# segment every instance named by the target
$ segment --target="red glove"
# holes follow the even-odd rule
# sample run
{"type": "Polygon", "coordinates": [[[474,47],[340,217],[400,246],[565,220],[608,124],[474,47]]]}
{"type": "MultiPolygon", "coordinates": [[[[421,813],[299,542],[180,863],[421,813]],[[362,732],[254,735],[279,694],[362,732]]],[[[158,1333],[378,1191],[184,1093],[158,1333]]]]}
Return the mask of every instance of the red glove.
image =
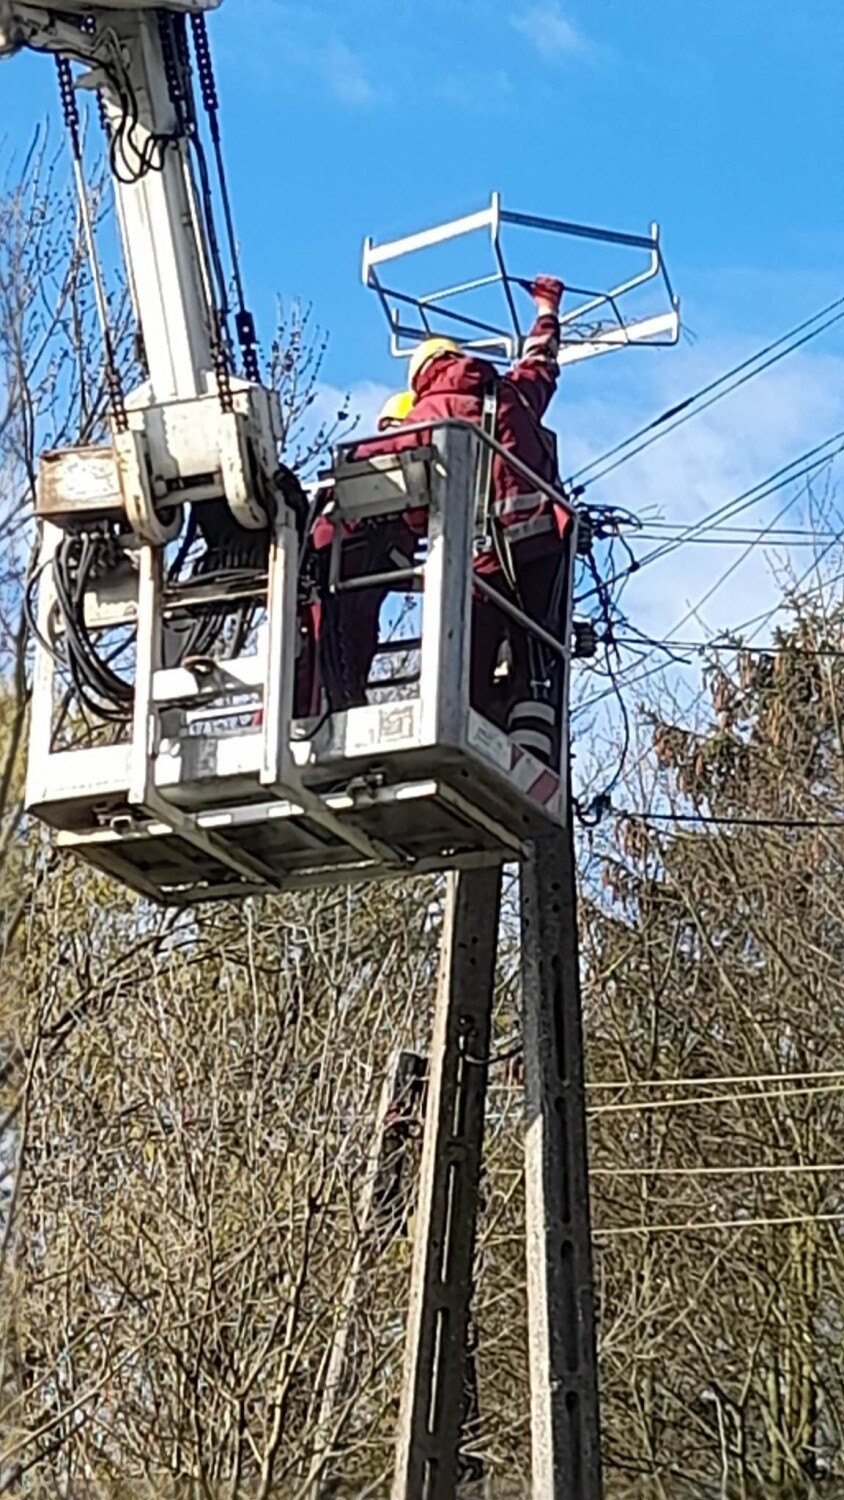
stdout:
{"type": "Polygon", "coordinates": [[[534,280],[530,287],[530,292],[539,313],[558,314],[564,291],[564,285],[562,281],[552,276],[541,275],[534,280]]]}

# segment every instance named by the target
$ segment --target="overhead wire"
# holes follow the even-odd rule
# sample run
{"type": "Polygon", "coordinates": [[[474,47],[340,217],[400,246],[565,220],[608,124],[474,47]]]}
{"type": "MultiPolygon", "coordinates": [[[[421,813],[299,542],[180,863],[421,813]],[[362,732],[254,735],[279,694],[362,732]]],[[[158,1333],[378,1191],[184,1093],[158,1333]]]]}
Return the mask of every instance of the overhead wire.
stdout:
{"type": "Polygon", "coordinates": [[[645,1236],[661,1233],[676,1233],[705,1232],[717,1230],[744,1230],[769,1227],[784,1227],[802,1224],[827,1223],[844,1223],[844,1212],[774,1216],[762,1216],[660,1223],[625,1226],[599,1227],[594,1229],[593,1238],[600,1240],[636,1235],[645,1236]]]}
{"type": "Polygon", "coordinates": [[[747,509],[776,493],[787,485],[809,477],[844,451],[844,428],[796,457],[756,483],[682,528],[677,536],[668,538],[639,560],[630,571],[636,572],[676,550],[680,546],[747,509]],[[838,444],[827,452],[833,444],[838,444]]]}
{"type": "MultiPolygon", "coordinates": [[[[748,640],[750,644],[773,616],[785,607],[785,601],[780,600],[768,609],[734,627],[737,634],[753,625],[758,626],[748,640]]],[[[812,572],[818,569],[823,561],[841,540],[834,532],[830,539],[803,572],[792,587],[792,595],[800,590],[812,572]]],[[[653,655],[656,650],[662,649],[661,643],[655,643],[631,669],[638,674],[634,677],[627,677],[620,686],[627,688],[639,684],[663,669],[660,662],[643,672],[638,671],[643,662],[653,655]]],[[[738,564],[733,563],[720,577],[703,598],[699,599],[669,631],[670,636],[696,615],[704,602],[712,596],[738,564]]],[[[609,696],[610,690],[605,690],[575,707],[574,712],[584,712],[609,696]]],[[[843,443],[833,454],[826,456],[824,462],[830,462],[844,447],[843,443]]],[[[776,489],[782,488],[789,480],[777,484],[776,489]]],[[[768,524],[773,526],[783,511],[768,524]]],[[[760,528],[758,535],[763,535],[768,528],[760,528]]],[[[799,492],[793,499],[799,498],[799,492]]]]}
{"type": "MultiPolygon", "coordinates": [[[[820,537],[807,532],[788,534],[781,530],[762,536],[757,535],[748,543],[752,547],[760,546],[799,549],[816,546],[820,537]]],[[[720,535],[715,533],[688,538],[684,545],[694,545],[710,547],[737,547],[747,544],[747,535],[720,535]]],[[[642,541],[662,541],[665,537],[658,533],[652,533],[645,530],[638,534],[642,541]]]]}
{"type": "MultiPolygon", "coordinates": [[[[610,688],[605,689],[573,707],[571,713],[572,719],[594,708],[611,696],[615,696],[623,710],[624,738],[624,752],[619,769],[610,785],[613,790],[624,772],[629,751],[629,714],[623,696],[624,691],[640,684],[665,669],[661,661],[642,671],[642,664],[657,651],[667,649],[663,643],[654,642],[631,668],[637,674],[620,681],[621,674],[613,675],[610,688]]],[[[585,828],[593,828],[599,825],[608,814],[615,811],[612,804],[612,793],[602,789],[585,805],[575,798],[574,808],[579,821],[585,828]]],[[[702,598],[696,602],[672,628],[672,632],[682,628],[750,553],[747,548],[740,558],[732,563],[702,598]]],[[[751,625],[757,626],[750,638],[750,644],[764,627],[785,605],[781,601],[737,627],[737,633],[751,625]]],[[[833,533],[830,540],[804,571],[794,586],[793,593],[798,591],[812,572],[818,569],[825,558],[839,541],[837,534],[833,533]]],[[[702,700],[705,690],[703,686],[693,700],[697,704],[702,700]]],[[[786,504],[785,510],[799,498],[799,492],[786,504]]],[[[769,525],[774,525],[783,513],[782,509],[769,525]]],[[[638,766],[645,757],[646,751],[637,760],[638,766]]]]}
{"type": "Polygon", "coordinates": [[[645,811],[614,807],[615,814],[635,822],[684,824],[750,828],[755,827],[770,829],[778,828],[821,829],[835,829],[844,828],[844,818],[805,818],[786,816],[755,817],[742,815],[645,811]]]}
{"type": "Polygon", "coordinates": [[[844,1080],[844,1069],[813,1069],[809,1070],[780,1071],[771,1073],[754,1073],[719,1075],[687,1075],[671,1077],[602,1080],[590,1081],[585,1084],[588,1091],[614,1091],[646,1088],[651,1089],[724,1085],[729,1086],[761,1083],[803,1081],[807,1079],[844,1080]]]}
{"type": "MultiPolygon", "coordinates": [[[[750,554],[753,546],[746,546],[744,552],[730,563],[707,590],[684,614],[671,628],[669,635],[681,629],[720,588],[750,554]]],[[[661,662],[642,674],[641,670],[642,664],[661,648],[661,643],[656,643],[647,649],[643,657],[625,671],[636,673],[633,677],[618,673],[614,688],[624,689],[634,686],[663,668],[661,662]]],[[[801,492],[797,490],[766,526],[759,529],[756,537],[763,537],[799,499],[801,492]]],[[[581,713],[609,697],[614,689],[604,689],[582,703],[575,706],[574,712],[581,713]]],[[[783,488],[788,481],[780,481],[775,489],[783,488]]],[[[835,544],[835,539],[828,544],[827,551],[835,544]]],[[[809,572],[817,565],[817,558],[810,567],[809,572]]]]}
{"type": "MultiPolygon", "coordinates": [[[[752,1103],[765,1100],[840,1094],[844,1093],[844,1083],[832,1082],[828,1084],[810,1084],[794,1088],[763,1090],[753,1093],[748,1092],[728,1094],[703,1094],[698,1097],[679,1096],[649,1100],[617,1101],[588,1106],[587,1111],[590,1118],[612,1115],[634,1115],[671,1110],[683,1110],[732,1103],[752,1103]]],[[[701,1083],[705,1080],[696,1080],[701,1083]]]]}
{"type": "Polygon", "coordinates": [[[566,482],[568,486],[573,486],[596,466],[600,471],[579,487],[585,488],[639,454],[654,443],[705,410],[833,326],[844,318],[844,296],[840,296],[769,344],[660,414],[628,437],[572,474],[566,482]],[[828,321],[815,328],[811,327],[831,314],[828,321]],[[647,440],[626,453],[641,437],[647,440]],[[607,462],[624,453],[614,464],[607,462]]]}
{"type": "Polygon", "coordinates": [[[621,645],[639,645],[647,643],[670,652],[689,651],[698,653],[713,652],[729,652],[760,656],[772,655],[779,651],[801,657],[844,658],[844,647],[817,647],[795,643],[791,641],[760,646],[746,644],[740,640],[696,639],[666,637],[658,641],[617,635],[614,640],[621,645]]]}
{"type": "Polygon", "coordinates": [[[734,1178],[767,1175],[779,1176],[826,1175],[844,1171],[844,1162],[811,1164],[803,1163],[787,1163],[742,1165],[671,1167],[644,1165],[640,1167],[590,1167],[590,1177],[638,1178],[644,1176],[659,1178],[734,1178]]]}

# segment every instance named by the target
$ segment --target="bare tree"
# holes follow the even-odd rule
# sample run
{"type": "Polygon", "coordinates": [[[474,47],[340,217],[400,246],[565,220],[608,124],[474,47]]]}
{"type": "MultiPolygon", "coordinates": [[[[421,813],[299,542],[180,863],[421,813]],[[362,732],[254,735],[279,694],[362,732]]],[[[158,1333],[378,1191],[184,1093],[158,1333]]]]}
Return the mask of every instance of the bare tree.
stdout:
{"type": "Polygon", "coordinates": [[[594,1172],[602,1295],[602,1367],[611,1472],[628,1478],[617,1493],[651,1497],[834,1495],[841,1483],[841,1229],[844,1218],[842,984],[840,659],[844,618],[840,596],[821,594],[795,603],[793,621],[769,651],[718,652],[705,675],[711,713],[693,730],[652,711],[652,792],[639,813],[623,820],[603,850],[604,898],[586,907],[594,1172]]]}

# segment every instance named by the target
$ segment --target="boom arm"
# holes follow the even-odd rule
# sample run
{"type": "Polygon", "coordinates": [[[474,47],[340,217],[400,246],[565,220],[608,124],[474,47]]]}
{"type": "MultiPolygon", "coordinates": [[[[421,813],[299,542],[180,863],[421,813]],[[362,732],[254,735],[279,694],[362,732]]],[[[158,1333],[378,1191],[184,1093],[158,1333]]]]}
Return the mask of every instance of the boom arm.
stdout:
{"type": "MultiPolygon", "coordinates": [[[[110,161],[128,284],[141,337],[147,380],[125,397],[125,415],[111,424],[120,487],[131,523],[144,539],[159,543],[167,539],[167,526],[157,518],[157,510],[185,500],[224,499],[241,526],[263,530],[275,496],[280,417],[275,397],[258,383],[253,349],[246,381],[235,374],[226,316],[229,286],[216,241],[209,174],[197,124],[187,20],[217,6],[220,0],[170,0],[154,9],[138,0],[103,0],[94,8],[77,0],[54,0],[49,9],[12,0],[0,0],[0,57],[28,46],[85,65],[73,80],[74,87],[99,90],[110,130],[110,161]]],[[[208,55],[201,56],[197,45],[200,83],[216,108],[208,55]]],[[[251,320],[243,313],[238,326],[248,344],[251,320]]]]}

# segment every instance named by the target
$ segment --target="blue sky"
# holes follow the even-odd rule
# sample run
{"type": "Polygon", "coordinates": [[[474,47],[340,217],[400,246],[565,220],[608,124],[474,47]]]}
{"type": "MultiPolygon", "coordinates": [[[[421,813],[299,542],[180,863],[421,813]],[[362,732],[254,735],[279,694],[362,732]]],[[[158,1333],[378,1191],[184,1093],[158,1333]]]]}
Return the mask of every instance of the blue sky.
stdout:
{"type": "MultiPolygon", "coordinates": [[[[566,374],[554,409],[566,470],[844,290],[844,204],[840,118],[844,9],[839,0],[772,4],[767,0],[443,0],[226,0],[210,22],[223,102],[226,150],[250,295],[265,336],[270,334],[276,295],[308,299],[331,336],[323,401],[328,411],[347,387],[367,421],[385,389],[400,383],[376,300],[359,285],[360,248],[364,235],[387,238],[481,207],[497,187],[507,207],[640,231],[656,218],[690,334],[677,350],[617,354],[566,374]]],[[[844,425],[844,339],[836,330],[601,485],[599,497],[685,522],[844,425]]],[[[631,591],[628,602],[648,629],[668,628],[726,566],[725,548],[698,548],[679,567],[676,557],[631,591]]],[[[45,59],[31,57],[3,65],[0,137],[21,148],[37,118],[55,107],[53,73],[45,59]]],[[[726,625],[772,595],[766,559],[758,549],[704,611],[700,628],[726,625]]],[[[567,275],[563,255],[558,263],[535,266],[567,275]]],[[[771,518],[764,506],[743,520],[771,518]]],[[[488,267],[480,245],[478,271],[488,267]]]]}

